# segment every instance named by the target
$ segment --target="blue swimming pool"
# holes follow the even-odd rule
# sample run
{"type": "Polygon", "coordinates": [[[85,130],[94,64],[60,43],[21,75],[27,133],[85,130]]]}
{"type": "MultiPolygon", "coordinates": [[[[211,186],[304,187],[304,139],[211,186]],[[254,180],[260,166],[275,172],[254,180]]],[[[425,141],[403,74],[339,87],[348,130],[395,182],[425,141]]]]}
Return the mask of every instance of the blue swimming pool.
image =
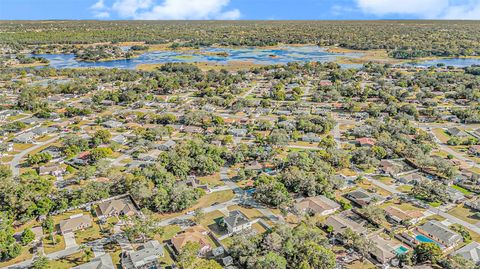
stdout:
{"type": "Polygon", "coordinates": [[[402,255],[408,252],[408,248],[407,248],[403,246],[399,246],[399,247],[395,249],[395,251],[398,255],[402,255]]]}
{"type": "Polygon", "coordinates": [[[423,235],[419,234],[417,235],[416,235],[415,239],[419,241],[419,242],[426,243],[437,243],[437,242],[423,235]]]}

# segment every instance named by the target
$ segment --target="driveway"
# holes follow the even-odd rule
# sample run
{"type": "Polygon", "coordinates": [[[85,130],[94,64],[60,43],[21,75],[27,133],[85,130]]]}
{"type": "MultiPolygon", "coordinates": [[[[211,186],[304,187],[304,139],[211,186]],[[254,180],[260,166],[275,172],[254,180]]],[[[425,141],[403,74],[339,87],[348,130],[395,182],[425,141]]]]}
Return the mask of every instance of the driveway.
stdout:
{"type": "Polygon", "coordinates": [[[75,236],[73,232],[69,232],[71,233],[66,233],[63,235],[64,237],[66,249],[67,249],[78,246],[75,240],[75,236]]]}

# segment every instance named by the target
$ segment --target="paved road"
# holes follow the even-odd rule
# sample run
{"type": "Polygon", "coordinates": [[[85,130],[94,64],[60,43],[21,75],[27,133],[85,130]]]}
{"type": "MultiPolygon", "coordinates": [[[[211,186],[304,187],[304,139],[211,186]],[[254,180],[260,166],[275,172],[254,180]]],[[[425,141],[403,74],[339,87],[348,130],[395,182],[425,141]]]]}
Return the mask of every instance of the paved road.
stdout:
{"type": "Polygon", "coordinates": [[[15,155],[15,156],[10,163],[10,165],[12,172],[13,176],[18,176],[20,173],[19,164],[22,158],[29,154],[31,152],[56,141],[62,137],[62,135],[59,135],[49,140],[39,143],[34,146],[24,150],[21,152],[15,155]]]}

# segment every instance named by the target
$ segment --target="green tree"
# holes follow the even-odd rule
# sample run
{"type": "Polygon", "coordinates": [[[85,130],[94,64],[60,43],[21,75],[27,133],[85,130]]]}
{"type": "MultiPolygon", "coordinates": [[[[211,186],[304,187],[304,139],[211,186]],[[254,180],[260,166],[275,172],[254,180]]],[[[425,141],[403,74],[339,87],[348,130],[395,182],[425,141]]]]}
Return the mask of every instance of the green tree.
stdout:
{"type": "Polygon", "coordinates": [[[440,259],[442,255],[442,251],[439,246],[435,243],[421,243],[414,247],[414,256],[417,263],[422,263],[427,261],[431,261],[433,263],[437,263],[439,259],[440,259]]]}
{"type": "Polygon", "coordinates": [[[195,261],[196,263],[197,256],[200,250],[200,246],[199,243],[195,242],[187,242],[182,248],[179,255],[177,259],[180,267],[184,269],[194,269],[195,261]]]}
{"type": "Polygon", "coordinates": [[[286,259],[282,256],[281,256],[274,252],[269,252],[264,256],[259,257],[255,267],[259,269],[286,269],[287,265],[287,263],[286,259]]]}
{"type": "Polygon", "coordinates": [[[27,228],[22,233],[21,237],[21,241],[24,246],[29,244],[30,243],[35,239],[35,235],[31,229],[27,228]]]}
{"type": "Polygon", "coordinates": [[[36,257],[32,265],[32,269],[46,269],[50,267],[49,264],[50,262],[48,258],[42,255],[36,257]]]}

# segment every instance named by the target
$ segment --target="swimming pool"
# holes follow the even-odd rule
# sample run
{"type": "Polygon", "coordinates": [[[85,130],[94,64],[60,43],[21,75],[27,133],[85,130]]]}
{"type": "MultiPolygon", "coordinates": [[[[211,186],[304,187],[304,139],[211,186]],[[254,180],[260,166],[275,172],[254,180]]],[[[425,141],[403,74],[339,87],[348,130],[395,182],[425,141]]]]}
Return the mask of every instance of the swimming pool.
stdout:
{"type": "Polygon", "coordinates": [[[419,234],[417,235],[416,235],[415,239],[420,242],[425,243],[437,243],[437,242],[423,235],[419,234]]]}
{"type": "Polygon", "coordinates": [[[408,252],[408,249],[407,248],[403,246],[399,246],[399,247],[395,249],[395,251],[398,255],[402,255],[408,252]]]}

